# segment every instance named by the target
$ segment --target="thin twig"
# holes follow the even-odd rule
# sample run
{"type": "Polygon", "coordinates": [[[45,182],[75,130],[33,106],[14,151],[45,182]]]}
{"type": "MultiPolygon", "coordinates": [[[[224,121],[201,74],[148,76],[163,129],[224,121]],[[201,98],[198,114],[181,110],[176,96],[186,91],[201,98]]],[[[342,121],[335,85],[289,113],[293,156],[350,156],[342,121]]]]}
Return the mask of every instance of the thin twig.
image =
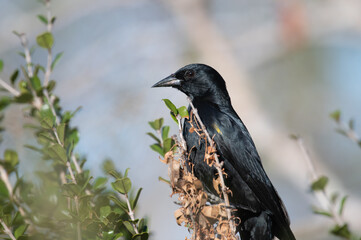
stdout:
{"type": "Polygon", "coordinates": [[[71,165],[69,161],[68,162],[67,160],[66,165],[70,174],[72,180],[74,184],[77,184],[77,182],[75,178],[74,174],[72,170],[71,165]]]}
{"type": "Polygon", "coordinates": [[[25,59],[27,64],[28,74],[31,79],[33,76],[33,72],[31,56],[30,51],[28,47],[28,41],[25,34],[23,33],[19,35],[20,40],[22,45],[24,49],[25,59]]]}
{"type": "Polygon", "coordinates": [[[182,141],[180,141],[182,148],[182,149],[185,153],[187,151],[186,142],[183,135],[183,129],[181,123],[181,117],[182,116],[178,115],[177,116],[179,131],[180,140],[182,141]]]}
{"type": "MultiPolygon", "coordinates": [[[[216,161],[215,167],[217,170],[220,180],[221,187],[222,191],[222,194],[224,198],[227,216],[229,222],[230,228],[235,235],[235,226],[232,219],[232,214],[231,214],[229,198],[227,192],[228,188],[226,187],[225,182],[223,177],[222,166],[220,162],[216,153],[214,153],[215,163],[216,161]]],[[[193,112],[197,119],[205,135],[208,140],[209,144],[212,149],[216,149],[215,146],[213,139],[210,136],[206,128],[198,114],[197,110],[194,106],[191,99],[188,96],[187,99],[191,107],[193,112]]]]}
{"type": "MultiPolygon", "coordinates": [[[[333,220],[334,218],[335,223],[341,226],[345,223],[341,215],[339,215],[337,211],[333,206],[333,205],[330,201],[327,193],[325,189],[324,189],[320,191],[315,191],[314,193],[319,202],[323,207],[325,209],[326,209],[331,212],[332,216],[333,220]]],[[[301,150],[308,167],[311,174],[311,183],[319,179],[319,176],[316,171],[313,163],[309,153],[305,146],[302,138],[300,137],[296,137],[296,139],[297,143],[301,150]]]]}
{"type": "Polygon", "coordinates": [[[13,235],[11,231],[2,219],[0,219],[0,222],[3,228],[4,228],[4,232],[13,240],[16,240],[15,236],[13,235]]]}
{"type": "Polygon", "coordinates": [[[74,154],[72,154],[71,157],[71,159],[73,163],[78,174],[82,173],[82,169],[81,169],[79,164],[78,163],[74,154]]]}
{"type": "Polygon", "coordinates": [[[131,224],[136,234],[140,233],[139,232],[135,224],[134,223],[135,219],[134,212],[131,207],[128,197],[128,195],[126,194],[124,194],[127,204],[129,212],[128,213],[128,214],[130,217],[132,221],[132,223],[131,224]]]}
{"type": "MultiPolygon", "coordinates": [[[[25,33],[20,33],[22,34],[18,34],[18,38],[19,37],[24,50],[25,58],[26,63],[28,72],[28,77],[31,78],[33,78],[34,77],[33,72],[33,66],[30,51],[28,45],[28,41],[26,37],[25,33]]],[[[29,79],[28,80],[29,86],[33,96],[34,96],[34,99],[32,103],[37,109],[40,109],[42,105],[42,101],[41,98],[38,97],[34,88],[33,88],[31,83],[29,79]]]]}
{"type": "Polygon", "coordinates": [[[339,130],[344,133],[348,138],[357,144],[361,146],[361,140],[357,133],[351,127],[347,127],[347,125],[345,123],[341,122],[337,122],[338,126],[339,126],[339,130]]]}
{"type": "Polygon", "coordinates": [[[9,179],[8,175],[6,171],[2,165],[0,165],[0,175],[1,179],[4,183],[8,191],[11,198],[14,196],[12,196],[13,190],[13,189],[9,179]]]}
{"type": "Polygon", "coordinates": [[[19,96],[20,94],[20,92],[14,88],[4,81],[5,80],[0,79],[0,85],[10,93],[15,96],[19,96]]]}
{"type": "MultiPolygon", "coordinates": [[[[183,162],[183,166],[184,165],[186,164],[187,148],[186,142],[183,135],[183,128],[181,122],[181,117],[178,113],[177,117],[179,130],[180,142],[180,157],[183,162]]],[[[189,168],[185,167],[184,168],[185,173],[187,173],[189,168]]]]}
{"type": "MultiPolygon", "coordinates": [[[[60,120],[57,114],[53,105],[53,102],[50,97],[47,88],[50,78],[51,73],[52,71],[51,67],[52,63],[52,49],[48,47],[47,64],[46,69],[44,77],[43,86],[44,84],[43,93],[47,100],[51,111],[55,118],[57,125],[61,124],[60,123],[60,120]]],[[[50,0],[46,0],[47,20],[47,30],[50,34],[51,33],[53,26],[51,19],[52,17],[50,5],[50,0]]]]}
{"type": "MultiPolygon", "coordinates": [[[[52,49],[48,47],[47,65],[43,83],[44,87],[43,93],[47,100],[52,113],[54,116],[56,121],[56,125],[60,125],[60,120],[55,110],[52,99],[50,97],[47,88],[50,78],[52,71],[51,67],[52,63],[52,49]]],[[[47,15],[47,31],[51,33],[53,28],[52,16],[51,11],[51,7],[50,0],[45,0],[47,15]]],[[[74,154],[71,154],[71,159],[74,164],[77,173],[81,173],[82,171],[78,163],[74,154]]],[[[76,183],[76,182],[70,163],[67,163],[68,169],[74,183],[76,183]]],[[[59,140],[60,139],[57,139],[58,143],[62,145],[64,147],[59,140]]],[[[56,130],[54,130],[54,134],[57,136],[56,130]]],[[[89,191],[87,191],[88,195],[89,191]]]]}

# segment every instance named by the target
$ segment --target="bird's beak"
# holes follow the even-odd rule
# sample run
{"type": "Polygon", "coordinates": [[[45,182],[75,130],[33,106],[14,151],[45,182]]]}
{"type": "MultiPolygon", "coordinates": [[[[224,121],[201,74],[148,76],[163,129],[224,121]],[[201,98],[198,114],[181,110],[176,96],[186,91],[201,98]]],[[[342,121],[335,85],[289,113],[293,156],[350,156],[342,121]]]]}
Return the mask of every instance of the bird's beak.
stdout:
{"type": "Polygon", "coordinates": [[[177,79],[174,74],[171,74],[171,75],[163,79],[152,86],[152,88],[157,87],[175,87],[180,86],[181,82],[181,80],[177,79]]]}

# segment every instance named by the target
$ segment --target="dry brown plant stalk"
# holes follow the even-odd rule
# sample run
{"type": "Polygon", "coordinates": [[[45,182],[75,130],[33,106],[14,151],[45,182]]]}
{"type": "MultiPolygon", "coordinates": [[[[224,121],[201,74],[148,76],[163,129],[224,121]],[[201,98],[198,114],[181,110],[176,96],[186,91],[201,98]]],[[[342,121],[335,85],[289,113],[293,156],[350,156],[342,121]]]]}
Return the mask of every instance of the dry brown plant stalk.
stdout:
{"type": "Polygon", "coordinates": [[[228,197],[229,190],[225,187],[223,177],[225,173],[221,170],[221,164],[219,163],[214,142],[208,139],[206,131],[203,130],[202,125],[198,120],[196,116],[192,111],[190,115],[192,127],[190,131],[196,131],[201,140],[206,141],[209,145],[206,151],[204,160],[210,165],[220,169],[217,176],[214,180],[215,189],[221,189],[218,194],[224,200],[228,200],[217,204],[210,204],[207,193],[203,190],[203,185],[200,180],[195,177],[192,170],[188,170],[186,161],[188,153],[186,148],[186,144],[182,134],[183,131],[181,123],[181,116],[177,116],[179,131],[179,139],[174,135],[175,144],[171,150],[165,154],[164,159],[159,159],[164,163],[168,165],[168,171],[172,192],[171,196],[178,195],[178,203],[181,207],[175,211],[175,217],[178,225],[185,225],[192,233],[191,240],[236,240],[234,223],[232,218],[228,197]]]}

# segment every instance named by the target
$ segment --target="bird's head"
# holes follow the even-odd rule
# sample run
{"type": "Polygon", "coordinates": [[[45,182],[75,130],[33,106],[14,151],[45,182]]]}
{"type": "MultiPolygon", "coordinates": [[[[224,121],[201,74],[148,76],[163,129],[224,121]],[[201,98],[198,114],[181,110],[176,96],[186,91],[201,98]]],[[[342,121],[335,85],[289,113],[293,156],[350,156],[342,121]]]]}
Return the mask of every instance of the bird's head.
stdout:
{"type": "Polygon", "coordinates": [[[184,93],[192,99],[198,98],[212,101],[213,98],[224,98],[229,99],[225,83],[222,77],[216,70],[209,66],[202,64],[189,64],[155,84],[151,87],[172,87],[178,89],[184,93]]]}

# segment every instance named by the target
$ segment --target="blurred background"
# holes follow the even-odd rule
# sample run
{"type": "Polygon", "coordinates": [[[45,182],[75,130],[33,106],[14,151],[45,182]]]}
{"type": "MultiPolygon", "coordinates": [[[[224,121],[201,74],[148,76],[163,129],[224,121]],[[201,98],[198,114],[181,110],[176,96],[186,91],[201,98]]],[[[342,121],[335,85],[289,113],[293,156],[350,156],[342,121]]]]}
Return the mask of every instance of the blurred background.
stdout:
{"type": "MultiPolygon", "coordinates": [[[[336,125],[329,117],[329,113],[340,108],[344,120],[355,119],[357,127],[361,125],[361,1],[357,0],[287,0],[240,0],[236,1],[200,0],[169,1],[165,0],[59,0],[52,3],[52,12],[57,18],[54,29],[55,43],[55,52],[65,51],[52,76],[57,82],[55,93],[60,96],[64,110],[74,110],[79,106],[83,107],[72,122],[80,129],[80,142],[77,151],[88,158],[87,167],[96,175],[102,175],[101,162],[106,158],[114,159],[119,170],[130,167],[130,176],[135,186],[144,188],[136,215],[149,216],[152,239],[184,239],[188,234],[185,228],[177,226],[173,214],[177,207],[169,196],[171,192],[167,185],[158,181],[158,176],[167,177],[167,169],[149,147],[153,142],[145,133],[151,130],[147,122],[163,115],[175,134],[178,127],[168,118],[168,111],[160,99],[169,98],[178,106],[187,104],[185,96],[173,89],[150,89],[153,84],[186,64],[200,62],[213,66],[225,78],[234,107],[247,126],[258,148],[265,168],[287,207],[296,239],[334,239],[327,234],[332,222],[327,218],[312,214],[311,205],[318,205],[317,199],[309,192],[309,171],[297,145],[288,135],[297,133],[302,136],[319,173],[330,176],[330,189],[349,195],[344,218],[351,223],[351,229],[360,234],[361,224],[361,156],[358,146],[334,131],[336,125]]],[[[36,45],[35,37],[46,29],[35,16],[46,12],[43,6],[34,0],[0,0],[0,57],[5,63],[2,78],[7,80],[17,66],[24,63],[22,57],[15,53],[22,50],[19,40],[11,31],[26,32],[31,45],[36,45]]],[[[34,153],[21,146],[32,141],[32,135],[21,127],[24,123],[21,107],[8,109],[4,124],[7,130],[0,151],[10,147],[19,151],[21,160],[21,171],[29,177],[33,170],[40,168],[34,153]]],[[[38,48],[34,55],[34,62],[46,63],[46,51],[38,48]]]]}

